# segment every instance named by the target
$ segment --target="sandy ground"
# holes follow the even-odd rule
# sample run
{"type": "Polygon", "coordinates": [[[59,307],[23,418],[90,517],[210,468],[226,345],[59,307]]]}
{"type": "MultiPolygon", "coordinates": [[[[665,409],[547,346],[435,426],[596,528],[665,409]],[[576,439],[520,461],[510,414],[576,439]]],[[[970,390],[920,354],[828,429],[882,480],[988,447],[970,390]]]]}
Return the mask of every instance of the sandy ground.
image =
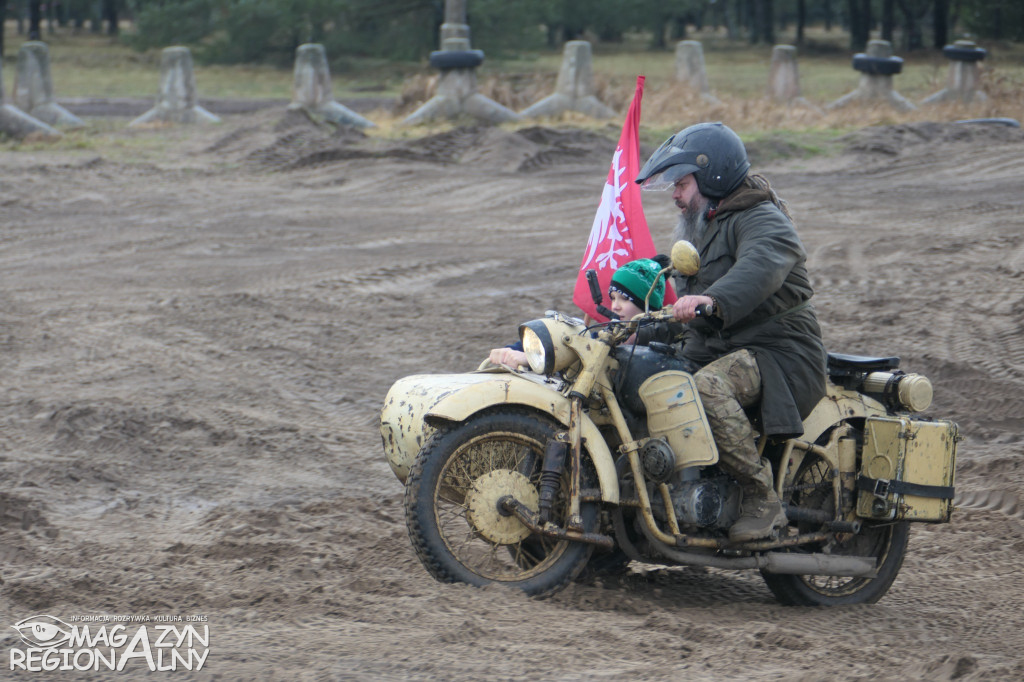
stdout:
{"type": "MultiPolygon", "coordinates": [[[[95,151],[4,153],[0,161],[0,659],[8,671],[9,648],[24,646],[10,625],[30,616],[205,616],[211,640],[203,670],[157,673],[167,679],[553,679],[1018,680],[1024,677],[1024,511],[1018,498],[1024,477],[1024,132],[997,126],[922,123],[853,134],[841,155],[758,165],[790,202],[806,245],[828,347],[838,352],[900,355],[904,368],[931,376],[937,392],[930,414],[958,420],[964,434],[958,471],[958,512],[949,526],[915,525],[909,555],[891,592],[877,605],[830,609],[781,608],[755,573],[636,566],[622,579],[573,586],[545,602],[508,591],[437,584],[417,562],[405,531],[401,487],[385,463],[376,426],[378,409],[391,382],[409,373],[474,369],[489,348],[514,339],[516,324],[549,308],[571,309],[571,288],[615,141],[580,131],[465,129],[398,143],[327,134],[270,110],[231,117],[214,130],[126,131],[124,137],[176,135],[179,150],[151,163],[119,163],[95,151]]],[[[665,250],[674,216],[667,196],[646,203],[658,246],[665,250]]],[[[132,679],[146,668],[135,662],[122,673],[64,672],[62,679],[132,679]]],[[[46,673],[14,672],[15,679],[47,679],[46,673]]]]}

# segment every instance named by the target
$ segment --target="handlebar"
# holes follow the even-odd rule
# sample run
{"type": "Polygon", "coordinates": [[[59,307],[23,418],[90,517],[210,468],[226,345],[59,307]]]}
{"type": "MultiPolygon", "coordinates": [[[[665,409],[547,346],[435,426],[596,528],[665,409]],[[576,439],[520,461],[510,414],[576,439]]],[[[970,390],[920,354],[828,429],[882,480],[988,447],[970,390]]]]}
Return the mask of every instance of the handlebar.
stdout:
{"type": "MultiPolygon", "coordinates": [[[[620,343],[636,332],[643,322],[675,321],[675,318],[672,305],[664,308],[640,314],[629,320],[612,320],[608,329],[611,333],[615,344],[620,343]]],[[[707,318],[713,315],[714,310],[712,305],[702,304],[695,308],[696,317],[702,317],[707,318]]]]}
{"type": "MultiPolygon", "coordinates": [[[[662,309],[652,311],[647,315],[651,318],[660,321],[666,320],[670,321],[674,320],[673,307],[669,306],[662,309]]],[[[696,307],[695,312],[697,317],[711,317],[714,313],[713,305],[707,304],[703,304],[696,307]]]]}

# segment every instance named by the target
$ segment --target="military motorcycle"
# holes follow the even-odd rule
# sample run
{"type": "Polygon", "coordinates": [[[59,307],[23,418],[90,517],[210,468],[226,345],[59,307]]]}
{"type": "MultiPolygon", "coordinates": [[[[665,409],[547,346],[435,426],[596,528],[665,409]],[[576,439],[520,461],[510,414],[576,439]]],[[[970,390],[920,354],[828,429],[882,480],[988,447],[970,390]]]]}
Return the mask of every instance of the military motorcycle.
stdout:
{"type": "MultiPolygon", "coordinates": [[[[630,562],[757,570],[782,604],[815,606],[877,602],[889,589],[903,564],[912,522],[947,523],[952,515],[956,450],[960,436],[956,423],[919,415],[931,405],[932,387],[927,377],[899,370],[899,358],[829,354],[827,393],[804,421],[804,435],[779,442],[761,436],[757,448],[772,464],[776,489],[787,514],[788,524],[768,539],[730,543],[727,530],[740,516],[741,486],[718,465],[718,452],[693,379],[696,368],[667,345],[636,346],[628,342],[641,326],[672,317],[669,309],[649,311],[633,319],[594,324],[554,311],[519,327],[530,371],[484,365],[469,373],[414,375],[397,381],[386,396],[379,426],[388,463],[405,488],[404,504],[408,530],[415,552],[428,572],[438,581],[509,585],[535,596],[549,596],[580,576],[627,571],[630,562]]],[[[700,260],[691,244],[680,242],[673,247],[671,269],[687,276],[696,273],[700,260]]]]}

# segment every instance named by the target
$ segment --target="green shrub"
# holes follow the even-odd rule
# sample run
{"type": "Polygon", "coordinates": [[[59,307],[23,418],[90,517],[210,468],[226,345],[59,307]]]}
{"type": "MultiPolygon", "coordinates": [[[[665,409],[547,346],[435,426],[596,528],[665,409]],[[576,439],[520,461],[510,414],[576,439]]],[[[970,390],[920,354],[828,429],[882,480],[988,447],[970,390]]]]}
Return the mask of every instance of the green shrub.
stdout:
{"type": "Polygon", "coordinates": [[[149,3],[142,4],[137,10],[134,32],[125,36],[125,41],[134,48],[141,50],[157,47],[195,44],[210,34],[214,29],[214,0],[180,0],[182,1],[161,4],[149,3]]]}

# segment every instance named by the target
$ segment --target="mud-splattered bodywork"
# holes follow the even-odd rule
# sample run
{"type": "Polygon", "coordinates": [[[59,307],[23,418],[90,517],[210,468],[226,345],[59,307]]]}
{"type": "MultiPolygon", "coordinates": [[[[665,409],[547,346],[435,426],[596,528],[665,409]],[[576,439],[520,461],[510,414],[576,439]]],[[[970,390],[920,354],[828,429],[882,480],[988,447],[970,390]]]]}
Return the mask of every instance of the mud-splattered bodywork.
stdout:
{"type": "MultiPolygon", "coordinates": [[[[399,481],[404,482],[418,453],[440,424],[447,422],[459,422],[479,411],[495,405],[521,405],[549,415],[563,425],[569,423],[570,401],[556,389],[558,384],[534,373],[484,372],[460,374],[414,375],[399,380],[391,388],[385,399],[381,414],[381,437],[388,462],[399,481]]],[[[619,492],[613,457],[597,426],[585,414],[581,421],[581,434],[587,444],[587,451],[597,472],[602,499],[610,503],[618,503],[619,492]]]]}

